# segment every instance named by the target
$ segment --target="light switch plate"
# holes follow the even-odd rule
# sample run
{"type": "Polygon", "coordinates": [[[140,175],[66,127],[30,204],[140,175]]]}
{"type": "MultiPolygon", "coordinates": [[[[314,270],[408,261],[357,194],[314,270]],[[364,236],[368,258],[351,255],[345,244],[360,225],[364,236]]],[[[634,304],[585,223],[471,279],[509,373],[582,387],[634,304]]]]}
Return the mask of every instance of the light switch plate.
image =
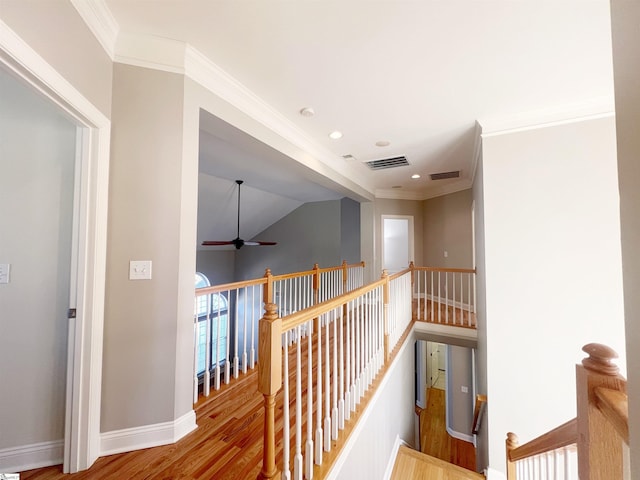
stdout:
{"type": "Polygon", "coordinates": [[[148,260],[146,261],[130,261],[129,278],[131,280],[143,280],[152,278],[152,261],[148,260]]]}
{"type": "Polygon", "coordinates": [[[10,264],[2,263],[4,264],[0,264],[0,284],[8,284],[10,281],[10,264]]]}
{"type": "Polygon", "coordinates": [[[464,393],[468,393],[468,387],[466,386],[461,386],[461,392],[464,393]]]}

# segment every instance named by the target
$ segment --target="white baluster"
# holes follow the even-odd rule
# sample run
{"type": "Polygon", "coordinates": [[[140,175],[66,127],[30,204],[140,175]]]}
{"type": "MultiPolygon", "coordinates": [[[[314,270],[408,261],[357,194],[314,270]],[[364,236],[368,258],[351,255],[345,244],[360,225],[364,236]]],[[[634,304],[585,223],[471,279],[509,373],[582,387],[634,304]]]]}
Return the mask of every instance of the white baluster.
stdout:
{"type": "Polygon", "coordinates": [[[356,319],[357,315],[356,304],[355,300],[350,303],[349,309],[350,313],[350,388],[349,396],[350,400],[350,411],[355,411],[356,407],[356,333],[356,319]]]}
{"type": "Polygon", "coordinates": [[[250,362],[250,368],[253,369],[255,365],[255,319],[256,315],[255,300],[255,295],[256,287],[255,284],[252,288],[251,303],[251,339],[250,362]]]}
{"type": "Polygon", "coordinates": [[[456,276],[455,272],[452,272],[452,276],[453,292],[452,296],[453,316],[453,324],[456,325],[456,276]]]}
{"type": "Polygon", "coordinates": [[[322,334],[321,317],[318,317],[316,322],[317,324],[317,340],[318,344],[317,353],[317,393],[316,432],[315,445],[316,449],[315,458],[315,462],[317,465],[321,465],[323,460],[323,443],[322,414],[322,334]]]}
{"type": "Polygon", "coordinates": [[[346,362],[345,371],[344,417],[345,421],[350,419],[351,405],[351,384],[352,380],[351,373],[351,341],[350,328],[352,311],[351,313],[351,302],[348,302],[346,308],[345,341],[346,350],[345,357],[346,362]]]}
{"type": "Polygon", "coordinates": [[[347,318],[343,318],[340,314],[339,335],[339,358],[338,377],[339,391],[338,414],[338,427],[340,430],[344,429],[345,423],[345,412],[344,385],[345,381],[344,362],[344,324],[347,318]]]}
{"type": "Polygon", "coordinates": [[[282,335],[284,336],[283,377],[283,461],[282,480],[288,480],[291,478],[290,467],[290,426],[289,403],[289,379],[288,358],[289,332],[286,332],[282,335]]]}
{"type": "Polygon", "coordinates": [[[301,346],[302,340],[300,335],[301,331],[300,325],[296,329],[296,335],[297,339],[296,344],[296,438],[296,451],[294,459],[294,480],[302,480],[303,476],[302,436],[302,403],[303,401],[301,384],[302,380],[302,367],[301,346]]]}
{"type": "Polygon", "coordinates": [[[330,359],[330,337],[329,339],[330,331],[329,329],[330,325],[330,320],[328,315],[325,315],[325,353],[324,357],[325,363],[325,397],[324,395],[325,403],[324,434],[324,450],[328,452],[331,450],[331,436],[332,432],[331,427],[331,417],[330,394],[331,387],[330,386],[330,370],[331,366],[330,359]]]}
{"type": "Polygon", "coordinates": [[[242,296],[243,300],[243,342],[242,365],[242,370],[243,374],[246,374],[248,361],[247,354],[247,308],[248,304],[247,297],[248,299],[247,287],[243,288],[244,295],[242,296]]]}
{"type": "Polygon", "coordinates": [[[206,308],[205,333],[205,357],[203,377],[203,396],[208,397],[210,393],[210,379],[211,357],[210,359],[211,351],[211,294],[206,294],[206,308]]]}
{"type": "Polygon", "coordinates": [[[339,420],[338,417],[338,360],[337,355],[338,351],[337,346],[338,338],[337,325],[338,321],[337,319],[336,310],[332,310],[333,322],[333,353],[332,357],[333,363],[333,373],[332,377],[333,381],[332,390],[332,411],[331,415],[332,421],[332,437],[335,441],[338,437],[338,424],[339,420]]]}
{"type": "Polygon", "coordinates": [[[238,354],[239,348],[239,312],[240,294],[240,290],[236,289],[234,325],[235,329],[234,342],[234,348],[233,371],[233,375],[236,380],[239,374],[239,358],[238,354]]]}
{"type": "Polygon", "coordinates": [[[198,360],[199,352],[198,329],[198,315],[197,296],[194,311],[196,312],[194,316],[194,362],[193,367],[194,373],[193,384],[194,388],[193,395],[193,404],[197,403],[198,399],[198,386],[199,382],[198,373],[198,360]]]}
{"type": "MultiPolygon", "coordinates": [[[[226,318],[226,333],[227,331],[226,339],[225,370],[224,375],[225,379],[225,384],[229,384],[230,380],[231,366],[230,338],[231,322],[232,317],[230,309],[228,307],[226,318]]],[[[227,294],[228,306],[231,302],[231,291],[227,289],[227,294]]],[[[218,327],[218,333],[220,333],[220,327],[218,327]]],[[[220,342],[218,334],[217,342],[220,342]]],[[[237,297],[237,289],[235,294],[237,297]]],[[[217,370],[219,372],[219,366],[217,370]]],[[[220,321],[217,322],[220,324],[220,321]]],[[[216,375],[217,377],[220,375],[216,375]]]]}
{"type": "Polygon", "coordinates": [[[313,356],[312,351],[313,349],[313,319],[306,323],[308,332],[307,339],[308,358],[307,377],[307,438],[305,448],[305,476],[307,480],[311,480],[313,477],[314,451],[313,436],[313,356]]]}

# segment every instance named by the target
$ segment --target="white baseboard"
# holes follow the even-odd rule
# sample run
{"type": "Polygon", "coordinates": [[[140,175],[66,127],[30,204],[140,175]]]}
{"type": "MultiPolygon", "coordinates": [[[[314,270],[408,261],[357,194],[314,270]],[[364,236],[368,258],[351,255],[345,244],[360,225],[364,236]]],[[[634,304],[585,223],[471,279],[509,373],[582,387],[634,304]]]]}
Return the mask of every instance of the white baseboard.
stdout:
{"type": "Polygon", "coordinates": [[[487,480],[506,480],[506,475],[501,472],[497,470],[487,467],[484,472],[487,480]]]}
{"type": "Polygon", "coordinates": [[[399,449],[400,446],[403,445],[412,448],[408,443],[403,440],[397,435],[385,472],[384,476],[384,480],[389,480],[391,477],[399,449]]]}
{"type": "Polygon", "coordinates": [[[472,435],[466,434],[459,432],[456,431],[452,429],[447,426],[446,429],[448,434],[453,437],[457,439],[472,443],[474,443],[474,436],[472,435]]]}
{"type": "Polygon", "coordinates": [[[152,447],[170,444],[174,443],[189,433],[197,428],[195,412],[192,410],[174,421],[151,425],[101,433],[101,443],[100,454],[101,456],[132,451],[152,447]]]}
{"type": "Polygon", "coordinates": [[[64,440],[58,440],[27,445],[23,446],[0,449],[0,472],[16,472],[55,465],[63,464],[64,444],[64,440]]]}

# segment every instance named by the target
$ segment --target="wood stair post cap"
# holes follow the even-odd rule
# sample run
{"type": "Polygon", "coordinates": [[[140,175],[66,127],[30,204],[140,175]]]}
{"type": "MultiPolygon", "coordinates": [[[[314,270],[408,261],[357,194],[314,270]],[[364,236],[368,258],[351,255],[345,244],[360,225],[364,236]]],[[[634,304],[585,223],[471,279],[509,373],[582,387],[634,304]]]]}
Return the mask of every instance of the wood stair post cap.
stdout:
{"type": "Polygon", "coordinates": [[[612,361],[618,357],[617,352],[610,347],[597,343],[590,343],[582,347],[582,350],[590,356],[582,360],[582,365],[589,370],[601,374],[613,376],[619,374],[619,367],[612,361]]]}

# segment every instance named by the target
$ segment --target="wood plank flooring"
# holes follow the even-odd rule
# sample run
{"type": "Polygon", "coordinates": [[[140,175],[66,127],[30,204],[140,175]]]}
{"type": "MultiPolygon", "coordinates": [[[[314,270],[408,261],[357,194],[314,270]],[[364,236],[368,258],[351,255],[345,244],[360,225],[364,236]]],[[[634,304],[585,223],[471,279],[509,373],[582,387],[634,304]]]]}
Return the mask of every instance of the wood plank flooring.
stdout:
{"type": "Polygon", "coordinates": [[[421,452],[470,470],[476,471],[476,455],[475,448],[472,443],[451,437],[446,430],[446,415],[445,390],[430,387],[427,391],[427,407],[420,412],[420,426],[421,452]]]}
{"type": "Polygon", "coordinates": [[[480,474],[461,468],[441,460],[416,451],[402,445],[399,450],[391,477],[392,480],[484,480],[484,476],[480,474]]]}
{"type": "Polygon", "coordinates": [[[429,300],[422,300],[421,299],[418,306],[418,299],[413,299],[413,311],[414,319],[430,323],[443,324],[448,320],[448,325],[457,326],[463,328],[468,328],[477,329],[476,314],[460,308],[429,300]]]}

